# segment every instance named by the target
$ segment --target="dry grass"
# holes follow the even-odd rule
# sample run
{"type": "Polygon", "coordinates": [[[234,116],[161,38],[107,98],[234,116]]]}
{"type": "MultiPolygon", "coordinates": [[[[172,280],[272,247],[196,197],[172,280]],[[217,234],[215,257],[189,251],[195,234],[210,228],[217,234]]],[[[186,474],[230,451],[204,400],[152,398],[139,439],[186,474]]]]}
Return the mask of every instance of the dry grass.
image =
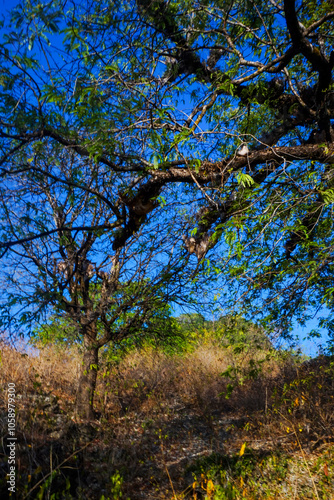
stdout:
{"type": "MultiPolygon", "coordinates": [[[[149,347],[133,351],[117,364],[102,362],[99,372],[95,400],[96,407],[101,413],[117,415],[134,410],[145,413],[152,411],[152,405],[168,404],[176,400],[183,404],[196,406],[200,409],[208,407],[212,408],[221,407],[229,382],[244,382],[224,404],[224,409],[248,406],[253,409],[267,404],[263,398],[264,389],[270,382],[278,377],[281,369],[281,362],[271,358],[262,365],[262,370],[268,374],[251,381],[247,380],[250,370],[250,359],[259,367],[268,353],[245,353],[236,356],[231,349],[221,347],[213,340],[199,345],[190,353],[179,356],[171,356],[149,347]],[[220,376],[231,368],[231,379],[220,376]]],[[[28,355],[20,345],[15,348],[2,341],[0,345],[1,359],[0,382],[2,392],[9,382],[15,382],[17,393],[23,397],[35,394],[53,395],[73,402],[76,393],[81,359],[80,352],[74,348],[67,349],[49,346],[31,350],[28,355]]]]}
{"type": "MultiPolygon", "coordinates": [[[[269,457],[278,450],[290,457],[304,456],[303,474],[297,477],[300,482],[307,469],[305,464],[309,460],[309,470],[313,471],[314,454],[333,439],[334,417],[334,389],[333,364],[329,358],[319,358],[316,363],[302,364],[292,356],[269,355],[269,351],[234,353],[233,349],[224,347],[207,338],[191,352],[180,356],[171,356],[150,348],[133,351],[117,364],[101,363],[95,400],[101,419],[86,425],[73,422],[73,408],[80,365],[80,353],[74,349],[66,350],[49,347],[28,355],[2,342],[0,374],[2,401],[9,381],[16,383],[17,403],[17,434],[19,446],[18,481],[20,492],[18,498],[38,498],[50,498],[50,491],[59,492],[59,498],[101,499],[102,494],[111,499],[124,498],[166,499],[179,498],[201,498],[199,489],[187,487],[195,482],[188,468],[200,458],[209,459],[203,470],[203,484],[210,485],[205,469],[212,470],[210,456],[221,456],[221,465],[230,460],[239,467],[239,460],[225,457],[238,457],[241,446],[246,442],[261,464],[267,463],[263,457],[269,457]],[[39,480],[44,491],[39,486],[32,490],[39,480]]],[[[298,488],[296,498],[307,498],[314,493],[314,483],[298,488]]],[[[237,498],[241,479],[231,473],[231,484],[235,490],[233,498],[237,498]]],[[[268,498],[254,486],[248,488],[250,498],[268,498]]],[[[5,406],[1,405],[1,432],[6,435],[5,406]]],[[[290,476],[296,481],[296,462],[291,459],[290,476]]],[[[330,458],[320,468],[332,474],[330,458]]],[[[2,456],[2,480],[5,473],[5,452],[2,456]]],[[[291,498],[278,489],[280,498],[291,498]]],[[[229,496],[206,496],[215,500],[229,496]]],[[[330,482],[324,491],[332,491],[330,482]]]]}
{"type": "Polygon", "coordinates": [[[8,383],[15,383],[16,387],[16,392],[24,397],[29,394],[40,394],[38,393],[59,395],[63,394],[70,398],[74,397],[77,383],[81,360],[79,352],[74,349],[69,350],[56,348],[52,346],[45,347],[39,351],[32,348],[27,349],[25,345],[19,343],[14,347],[0,338],[0,352],[1,356],[0,375],[0,381],[1,391],[4,391],[8,383]]]}

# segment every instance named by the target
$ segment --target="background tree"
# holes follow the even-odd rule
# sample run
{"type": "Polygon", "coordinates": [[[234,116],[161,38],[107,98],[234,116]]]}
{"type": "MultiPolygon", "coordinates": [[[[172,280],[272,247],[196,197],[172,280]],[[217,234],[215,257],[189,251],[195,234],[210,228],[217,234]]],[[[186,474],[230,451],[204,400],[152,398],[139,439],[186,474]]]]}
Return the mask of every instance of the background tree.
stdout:
{"type": "Polygon", "coordinates": [[[195,343],[200,339],[207,336],[218,341],[220,345],[229,346],[233,346],[236,352],[238,352],[250,349],[254,350],[261,349],[269,349],[273,347],[269,337],[264,329],[250,321],[238,315],[229,314],[213,320],[205,319],[203,315],[198,313],[186,313],[177,317],[176,320],[180,330],[189,341],[195,343]]]}
{"type": "MultiPolygon", "coordinates": [[[[236,298],[262,316],[283,334],[288,334],[293,315],[301,322],[325,305],[333,312],[333,261],[332,203],[334,199],[332,167],[334,154],[332,122],[334,110],[332,75],[334,60],[332,46],[334,10],[331,2],[283,0],[275,2],[253,1],[165,2],[161,0],[110,1],[59,3],[23,2],[12,15],[14,33],[7,25],[2,46],[1,166],[3,174],[8,176],[20,155],[36,151],[50,139],[83,158],[91,158],[105,173],[96,190],[109,178],[118,179],[117,226],[111,228],[113,251],[121,249],[133,235],[141,232],[148,216],[158,209],[157,197],[168,198],[174,190],[181,202],[180,219],[193,226],[184,235],[184,245],[198,269],[210,259],[212,269],[222,273],[229,284],[225,304],[236,298]]],[[[4,252],[15,243],[16,237],[1,243],[4,252]]],[[[331,314],[326,323],[331,328],[331,314]]]]}
{"type": "Polygon", "coordinates": [[[135,234],[128,238],[126,244],[112,248],[120,233],[112,231],[118,227],[117,182],[114,178],[112,185],[115,194],[109,193],[109,181],[101,186],[102,173],[90,159],[81,160],[75,152],[63,150],[49,140],[26,164],[22,158],[15,171],[3,179],[0,196],[2,211],[2,229],[9,240],[15,239],[15,245],[8,246],[7,269],[3,270],[1,320],[4,327],[36,328],[51,313],[55,315],[59,324],[68,324],[71,338],[76,334],[82,344],[83,359],[76,403],[77,414],[88,419],[93,417],[93,399],[99,360],[99,350],[112,342],[119,343],[126,338],[138,341],[144,333],[154,335],[154,322],[167,318],[167,303],[176,299],[182,303],[186,296],[185,289],[180,294],[180,284],[185,278],[184,264],[187,258],[170,225],[162,224],[163,214],[157,211],[156,217],[146,221],[147,234],[135,234]]]}

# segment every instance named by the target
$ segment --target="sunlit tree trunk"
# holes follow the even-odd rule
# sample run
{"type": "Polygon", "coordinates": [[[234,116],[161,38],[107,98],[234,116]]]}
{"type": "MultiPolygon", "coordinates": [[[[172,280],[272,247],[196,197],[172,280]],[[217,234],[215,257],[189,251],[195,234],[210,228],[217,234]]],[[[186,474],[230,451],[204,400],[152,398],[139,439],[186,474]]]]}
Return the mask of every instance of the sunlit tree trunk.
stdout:
{"type": "Polygon", "coordinates": [[[99,349],[96,344],[96,327],[94,326],[86,329],[84,336],[84,352],[83,357],[76,401],[76,414],[81,418],[91,420],[94,418],[94,412],[93,408],[94,394],[96,386],[98,363],[98,351],[99,349]]]}

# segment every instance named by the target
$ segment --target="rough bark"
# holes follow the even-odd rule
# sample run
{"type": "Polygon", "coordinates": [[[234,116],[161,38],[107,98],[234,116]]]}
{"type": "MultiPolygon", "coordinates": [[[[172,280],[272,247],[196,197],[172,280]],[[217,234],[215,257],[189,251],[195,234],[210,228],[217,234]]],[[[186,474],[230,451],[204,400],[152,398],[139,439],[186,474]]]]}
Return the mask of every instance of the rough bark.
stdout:
{"type": "Polygon", "coordinates": [[[92,420],[94,417],[93,400],[94,402],[94,394],[96,386],[98,363],[98,348],[95,342],[95,339],[90,338],[86,334],[84,341],[84,352],[83,357],[76,401],[76,413],[78,417],[87,420],[92,420]]]}

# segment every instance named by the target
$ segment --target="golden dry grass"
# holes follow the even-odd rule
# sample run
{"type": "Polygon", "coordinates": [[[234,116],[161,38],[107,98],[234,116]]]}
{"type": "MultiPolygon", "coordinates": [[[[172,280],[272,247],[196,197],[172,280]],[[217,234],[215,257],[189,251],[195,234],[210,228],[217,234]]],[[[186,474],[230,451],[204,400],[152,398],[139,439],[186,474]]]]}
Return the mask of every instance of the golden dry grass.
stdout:
{"type": "MultiPolygon", "coordinates": [[[[296,481],[298,456],[306,455],[298,482],[305,476],[306,485],[298,487],[296,498],[313,498],[314,486],[305,472],[306,463],[316,463],[316,451],[333,440],[334,416],[334,389],[333,364],[330,358],[323,357],[312,363],[303,363],[292,355],[249,350],[236,354],[233,349],[219,345],[215,339],[205,338],[190,352],[171,356],[150,347],[134,350],[117,363],[101,362],[95,400],[100,419],[88,425],[73,422],[73,409],[80,366],[80,352],[75,349],[61,349],[51,346],[26,354],[19,345],[16,349],[2,341],[0,345],[1,357],[0,372],[1,400],[5,403],[5,390],[9,382],[15,382],[17,396],[17,434],[20,445],[19,480],[22,496],[28,494],[33,484],[41,480],[47,494],[65,489],[65,476],[71,485],[69,496],[64,498],[100,499],[103,493],[106,498],[119,498],[115,492],[120,487],[124,498],[172,500],[172,487],[179,499],[183,490],[188,492],[184,498],[199,498],[199,492],[191,489],[192,477],[186,468],[202,457],[220,456],[223,464],[230,457],[237,457],[244,442],[258,454],[259,464],[279,450],[291,457],[291,481],[296,481]],[[45,480],[50,472],[51,456],[53,469],[59,468],[52,487],[45,480]],[[122,475],[121,486],[116,486],[118,474],[122,475]],[[72,452],[85,446],[84,450],[72,456],[72,452]]],[[[325,458],[314,474],[331,473],[332,458],[325,458]]],[[[261,495],[255,483],[248,488],[250,498],[270,498],[261,495]]],[[[1,404],[1,432],[6,433],[5,407],[1,404]]],[[[239,488],[240,478],[231,475],[233,487],[239,488]]],[[[331,490],[331,483],[325,474],[325,493],[331,490]]],[[[276,483],[275,487],[282,498],[287,498],[276,483]]],[[[295,491],[288,483],[286,491],[295,491]]],[[[27,498],[35,498],[36,489],[27,498]]]]}

